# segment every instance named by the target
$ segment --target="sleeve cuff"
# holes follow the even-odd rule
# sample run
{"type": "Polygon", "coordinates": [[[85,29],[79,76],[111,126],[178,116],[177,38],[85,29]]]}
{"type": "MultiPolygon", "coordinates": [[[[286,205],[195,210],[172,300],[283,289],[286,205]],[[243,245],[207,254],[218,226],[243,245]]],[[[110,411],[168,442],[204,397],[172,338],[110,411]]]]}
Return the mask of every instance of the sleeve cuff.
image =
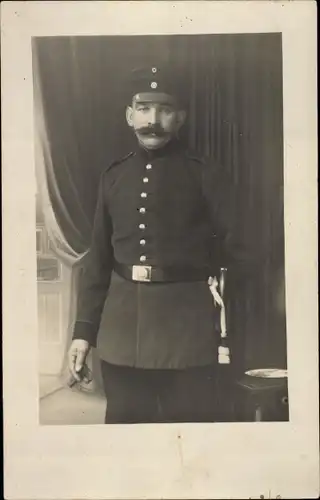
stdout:
{"type": "Polygon", "coordinates": [[[73,335],[73,340],[75,339],[79,339],[86,340],[92,347],[96,347],[97,341],[98,327],[92,323],[91,322],[83,321],[76,321],[74,328],[73,335]]]}

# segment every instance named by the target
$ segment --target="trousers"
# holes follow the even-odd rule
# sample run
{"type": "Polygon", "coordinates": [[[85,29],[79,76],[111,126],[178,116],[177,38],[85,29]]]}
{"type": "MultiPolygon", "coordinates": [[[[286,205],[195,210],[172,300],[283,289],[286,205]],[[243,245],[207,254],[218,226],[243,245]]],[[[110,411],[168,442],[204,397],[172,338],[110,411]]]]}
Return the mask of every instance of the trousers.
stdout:
{"type": "Polygon", "coordinates": [[[130,423],[158,423],[191,422],[214,422],[216,411],[216,386],[215,367],[211,365],[180,370],[176,369],[145,369],[122,366],[111,364],[105,361],[101,361],[101,371],[104,389],[107,401],[105,424],[130,423]]]}

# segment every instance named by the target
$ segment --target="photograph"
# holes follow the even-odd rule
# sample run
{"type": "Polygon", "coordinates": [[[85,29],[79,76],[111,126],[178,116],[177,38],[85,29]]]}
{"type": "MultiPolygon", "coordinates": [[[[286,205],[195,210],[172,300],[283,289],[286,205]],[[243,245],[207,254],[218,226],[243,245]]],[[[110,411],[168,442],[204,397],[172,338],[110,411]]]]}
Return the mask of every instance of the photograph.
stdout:
{"type": "Polygon", "coordinates": [[[192,35],[33,37],[32,46],[37,189],[36,208],[40,413],[40,424],[64,424],[289,421],[289,407],[287,387],[283,187],[282,33],[192,35]]]}
{"type": "Polygon", "coordinates": [[[3,330],[4,497],[10,500],[184,500],[302,498],[319,498],[319,446],[317,188],[317,38],[315,1],[277,1],[164,1],[2,2],[1,30],[3,330]]]}

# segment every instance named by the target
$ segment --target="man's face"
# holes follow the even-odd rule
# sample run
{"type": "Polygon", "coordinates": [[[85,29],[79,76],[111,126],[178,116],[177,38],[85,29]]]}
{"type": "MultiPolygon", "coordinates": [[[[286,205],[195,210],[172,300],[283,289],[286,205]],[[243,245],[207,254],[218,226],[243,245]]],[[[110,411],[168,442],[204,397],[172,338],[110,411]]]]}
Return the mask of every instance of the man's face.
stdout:
{"type": "Polygon", "coordinates": [[[138,99],[134,98],[131,106],[127,107],[127,121],[130,127],[132,127],[140,144],[146,149],[153,150],[161,148],[167,144],[177,133],[184,121],[185,117],[185,112],[178,109],[176,105],[172,102],[172,98],[165,99],[163,95],[158,100],[155,94],[152,100],[143,100],[143,95],[141,94],[138,99]]]}

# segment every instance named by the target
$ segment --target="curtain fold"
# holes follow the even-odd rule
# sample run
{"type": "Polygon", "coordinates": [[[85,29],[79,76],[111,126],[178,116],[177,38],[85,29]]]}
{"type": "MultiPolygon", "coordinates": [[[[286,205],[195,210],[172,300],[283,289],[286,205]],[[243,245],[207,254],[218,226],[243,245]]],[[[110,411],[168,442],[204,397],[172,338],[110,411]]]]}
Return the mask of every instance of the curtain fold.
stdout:
{"type": "Polygon", "coordinates": [[[50,191],[55,193],[56,199],[56,205],[60,206],[66,221],[72,231],[77,231],[71,219],[65,206],[64,201],[60,193],[55,174],[55,167],[53,164],[45,117],[43,109],[43,100],[40,82],[37,57],[33,57],[34,105],[35,135],[35,156],[37,188],[46,228],[52,245],[52,249],[65,265],[72,266],[79,262],[85,253],[80,253],[69,243],[68,239],[64,234],[58,222],[55,211],[55,207],[52,205],[50,191]]]}
{"type": "Polygon", "coordinates": [[[77,232],[75,227],[67,211],[62,198],[60,194],[55,175],[55,170],[52,159],[43,106],[43,101],[40,82],[37,57],[33,57],[34,95],[34,127],[35,131],[34,138],[37,190],[41,209],[46,229],[49,238],[51,250],[61,262],[66,266],[71,268],[70,295],[70,299],[68,323],[66,335],[67,340],[64,358],[61,364],[61,375],[64,374],[67,362],[67,348],[70,342],[76,313],[76,301],[78,285],[81,272],[81,262],[86,252],[79,253],[69,242],[62,230],[57,220],[54,207],[51,201],[50,191],[55,193],[56,199],[63,211],[64,216],[72,231],[77,232]]]}
{"type": "Polygon", "coordinates": [[[215,158],[228,172],[237,186],[237,201],[239,217],[239,232],[258,250],[267,249],[268,259],[256,284],[229,306],[229,329],[232,334],[235,370],[239,372],[250,368],[286,366],[286,328],[284,311],[278,307],[275,298],[276,283],[271,277],[276,269],[280,280],[284,281],[283,159],[281,34],[267,34],[109,37],[42,37],[33,39],[33,53],[37,141],[37,176],[46,225],[56,253],[68,265],[81,269],[81,259],[89,245],[99,178],[102,170],[115,159],[125,155],[131,150],[134,138],[125,121],[125,108],[128,103],[123,98],[123,87],[131,67],[168,58],[185,76],[183,93],[188,96],[187,103],[188,122],[180,134],[183,141],[198,154],[215,158]]]}

